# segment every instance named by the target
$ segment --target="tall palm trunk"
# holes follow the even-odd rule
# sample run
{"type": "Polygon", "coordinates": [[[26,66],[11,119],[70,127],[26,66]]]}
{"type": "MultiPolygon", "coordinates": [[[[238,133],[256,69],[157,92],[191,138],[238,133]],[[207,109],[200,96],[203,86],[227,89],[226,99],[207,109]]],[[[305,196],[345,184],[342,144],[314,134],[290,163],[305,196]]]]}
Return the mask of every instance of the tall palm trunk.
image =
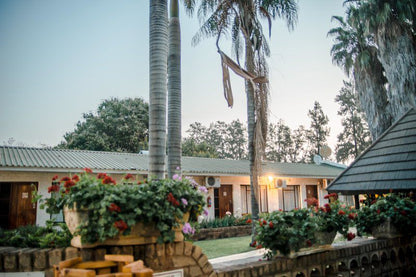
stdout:
{"type": "Polygon", "coordinates": [[[149,153],[149,178],[154,177],[160,179],[164,179],[166,148],[166,99],[167,59],[168,23],[167,12],[167,0],[150,0],[149,48],[149,69],[150,73],[149,80],[149,153]]]}
{"type": "MultiPolygon", "coordinates": [[[[245,83],[245,87],[247,99],[247,106],[248,136],[248,153],[250,172],[251,203],[252,221],[252,242],[256,234],[255,227],[255,223],[258,219],[259,211],[259,193],[258,174],[258,169],[256,165],[256,153],[255,132],[256,128],[255,107],[254,89],[252,82],[246,79],[245,83]]],[[[245,55],[246,53],[246,67],[247,71],[252,73],[255,72],[254,55],[251,45],[250,41],[246,38],[245,55]]]]}
{"type": "Polygon", "coordinates": [[[180,28],[179,13],[178,0],[171,0],[170,10],[169,33],[169,43],[168,66],[168,168],[168,177],[172,178],[176,171],[181,168],[181,47],[180,28]]]}
{"type": "Polygon", "coordinates": [[[354,65],[354,77],[359,100],[362,109],[365,113],[369,128],[373,141],[379,137],[392,123],[392,118],[387,96],[387,90],[385,85],[387,81],[383,74],[383,67],[374,55],[370,64],[366,66],[360,66],[360,62],[356,61],[354,65]]]}
{"type": "Polygon", "coordinates": [[[402,25],[395,20],[390,20],[386,23],[380,25],[375,35],[376,42],[379,48],[379,59],[383,66],[390,86],[389,91],[389,101],[391,104],[394,120],[398,119],[405,112],[411,107],[416,105],[415,99],[416,95],[416,50],[415,48],[416,42],[410,28],[402,25]]]}

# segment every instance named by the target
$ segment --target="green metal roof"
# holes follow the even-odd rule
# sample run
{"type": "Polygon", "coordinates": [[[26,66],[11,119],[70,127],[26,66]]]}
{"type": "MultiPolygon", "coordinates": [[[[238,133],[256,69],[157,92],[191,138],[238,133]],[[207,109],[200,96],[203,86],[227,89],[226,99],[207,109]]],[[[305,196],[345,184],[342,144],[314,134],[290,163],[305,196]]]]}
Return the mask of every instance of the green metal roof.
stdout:
{"type": "MultiPolygon", "coordinates": [[[[127,172],[132,171],[146,174],[148,169],[148,156],[140,154],[78,150],[40,148],[0,146],[0,170],[31,171],[61,171],[63,172],[81,170],[86,167],[93,169],[94,171],[115,172],[127,172]]],[[[182,170],[185,174],[219,176],[249,176],[249,162],[246,160],[236,160],[216,159],[192,157],[182,157],[182,170]]],[[[342,168],[326,164],[317,165],[313,164],[287,163],[278,163],[266,162],[263,166],[263,173],[277,176],[298,177],[333,178],[342,172],[342,168]]]]}
{"type": "Polygon", "coordinates": [[[411,109],[406,113],[387,130],[368,148],[341,174],[328,186],[328,191],[339,192],[346,194],[369,193],[376,193],[389,192],[390,190],[397,191],[416,190],[416,109],[411,109]]]}

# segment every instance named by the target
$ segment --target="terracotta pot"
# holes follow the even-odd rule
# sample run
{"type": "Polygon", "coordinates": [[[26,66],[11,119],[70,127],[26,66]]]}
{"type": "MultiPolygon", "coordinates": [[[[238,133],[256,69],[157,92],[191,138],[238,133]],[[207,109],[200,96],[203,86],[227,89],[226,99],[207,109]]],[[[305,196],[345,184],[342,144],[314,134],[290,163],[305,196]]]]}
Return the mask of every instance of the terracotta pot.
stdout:
{"type": "Polygon", "coordinates": [[[333,242],[335,238],[337,233],[336,231],[331,231],[333,232],[316,232],[315,235],[316,241],[316,245],[320,246],[321,245],[331,245],[333,242]]]}
{"type": "MultiPolygon", "coordinates": [[[[71,246],[79,248],[91,248],[103,245],[137,245],[152,244],[157,242],[157,238],[161,235],[155,223],[144,223],[140,222],[131,227],[130,235],[119,235],[113,238],[109,238],[102,242],[88,243],[81,242],[81,236],[74,236],[71,242],[71,246]]],[[[88,209],[70,209],[65,206],[64,213],[65,221],[72,235],[74,233],[79,225],[84,222],[88,222],[88,209]]],[[[174,229],[175,233],[175,242],[183,241],[184,237],[182,231],[182,225],[179,227],[174,229]]],[[[186,213],[183,218],[183,222],[187,222],[189,219],[189,213],[186,213]]]]}
{"type": "Polygon", "coordinates": [[[402,235],[401,234],[393,224],[391,221],[391,218],[387,218],[387,220],[381,224],[372,228],[372,236],[377,239],[392,238],[398,237],[402,235]]]}

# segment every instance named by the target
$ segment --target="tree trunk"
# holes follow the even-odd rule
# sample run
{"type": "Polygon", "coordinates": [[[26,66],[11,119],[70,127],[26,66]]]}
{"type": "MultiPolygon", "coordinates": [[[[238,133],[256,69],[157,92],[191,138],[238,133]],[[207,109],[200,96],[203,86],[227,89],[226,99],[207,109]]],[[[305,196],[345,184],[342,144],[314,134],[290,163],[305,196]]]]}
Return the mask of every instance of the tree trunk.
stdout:
{"type": "Polygon", "coordinates": [[[355,62],[354,69],[354,77],[359,100],[361,108],[365,112],[370,132],[374,142],[391,124],[391,113],[387,97],[386,83],[387,81],[383,74],[383,67],[374,55],[372,59],[371,65],[364,67],[360,66],[359,60],[355,62]]]}
{"type": "Polygon", "coordinates": [[[393,121],[397,120],[401,116],[410,108],[415,107],[416,85],[416,52],[414,39],[409,27],[404,26],[395,20],[392,20],[380,26],[375,36],[376,42],[379,48],[378,57],[385,70],[385,74],[389,84],[388,96],[392,111],[393,121]]]}
{"type": "Polygon", "coordinates": [[[149,178],[164,179],[166,148],[166,99],[167,61],[167,35],[168,31],[167,8],[167,0],[150,0],[149,48],[149,69],[150,73],[149,80],[149,178]]]}
{"type": "Polygon", "coordinates": [[[168,173],[168,177],[171,178],[176,172],[181,173],[181,47],[180,28],[179,13],[178,0],[171,0],[169,30],[169,43],[168,66],[168,167],[167,165],[168,173]]]}
{"type": "MultiPolygon", "coordinates": [[[[255,228],[255,224],[258,219],[259,211],[259,188],[257,171],[255,163],[256,148],[256,144],[254,140],[256,127],[254,89],[253,85],[250,81],[246,80],[245,83],[245,87],[247,98],[247,102],[248,140],[248,153],[250,172],[251,203],[252,219],[252,241],[254,241],[256,233],[255,228]]],[[[250,42],[246,42],[246,67],[247,71],[252,73],[255,72],[254,55],[250,42]]]]}

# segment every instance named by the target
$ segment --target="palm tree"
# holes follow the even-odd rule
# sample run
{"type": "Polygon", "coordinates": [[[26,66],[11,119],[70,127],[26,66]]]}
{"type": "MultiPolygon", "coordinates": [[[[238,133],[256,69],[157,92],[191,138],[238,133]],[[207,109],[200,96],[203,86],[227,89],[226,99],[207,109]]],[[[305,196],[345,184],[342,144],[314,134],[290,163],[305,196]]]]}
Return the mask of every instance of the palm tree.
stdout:
{"type": "Polygon", "coordinates": [[[167,165],[168,173],[168,177],[172,178],[175,173],[181,168],[181,91],[181,45],[180,32],[179,9],[178,0],[170,0],[170,18],[168,30],[169,32],[169,42],[168,65],[168,167],[167,165]]]}
{"type": "Polygon", "coordinates": [[[168,27],[167,12],[167,0],[150,0],[150,7],[149,43],[149,70],[150,74],[149,79],[149,165],[149,177],[154,177],[160,179],[164,179],[166,148],[166,99],[167,59],[167,46],[168,38],[167,31],[168,27]]]}
{"type": "MultiPolygon", "coordinates": [[[[245,89],[247,101],[248,141],[250,171],[251,203],[253,222],[252,234],[255,235],[254,223],[258,217],[259,208],[258,203],[258,178],[261,168],[261,157],[264,151],[267,128],[267,110],[268,90],[266,57],[271,55],[259,18],[266,18],[269,23],[269,36],[271,28],[271,20],[277,17],[286,19],[289,29],[293,29],[297,17],[297,6],[294,0],[237,0],[233,1],[219,0],[201,0],[198,13],[203,23],[199,31],[195,36],[193,42],[197,43],[204,37],[217,37],[217,49],[221,56],[223,72],[224,94],[229,106],[233,106],[233,100],[228,69],[230,68],[239,75],[245,78],[245,89]],[[231,33],[233,50],[238,63],[233,62],[219,47],[219,41],[227,32],[231,33]],[[239,61],[243,50],[245,57],[245,69],[241,68],[239,61]]],[[[193,12],[196,0],[184,0],[189,12],[193,12]]]]}
{"type": "Polygon", "coordinates": [[[377,57],[377,49],[374,44],[372,36],[365,36],[363,24],[357,17],[357,9],[350,7],[348,13],[348,17],[346,21],[341,17],[334,15],[333,20],[337,22],[339,26],[330,30],[327,35],[334,36],[335,42],[331,49],[332,58],[334,63],[343,68],[345,72],[348,76],[353,75],[357,92],[362,110],[365,111],[366,117],[373,140],[374,140],[388,128],[391,124],[391,113],[389,109],[388,102],[386,85],[387,81],[384,75],[384,69],[377,57]]]}
{"type": "Polygon", "coordinates": [[[412,0],[368,0],[360,2],[358,16],[364,20],[367,32],[374,34],[375,41],[378,47],[378,57],[385,70],[385,74],[389,84],[389,93],[393,116],[395,120],[411,107],[415,106],[416,88],[416,35],[415,31],[416,23],[416,1],[412,0]]]}

